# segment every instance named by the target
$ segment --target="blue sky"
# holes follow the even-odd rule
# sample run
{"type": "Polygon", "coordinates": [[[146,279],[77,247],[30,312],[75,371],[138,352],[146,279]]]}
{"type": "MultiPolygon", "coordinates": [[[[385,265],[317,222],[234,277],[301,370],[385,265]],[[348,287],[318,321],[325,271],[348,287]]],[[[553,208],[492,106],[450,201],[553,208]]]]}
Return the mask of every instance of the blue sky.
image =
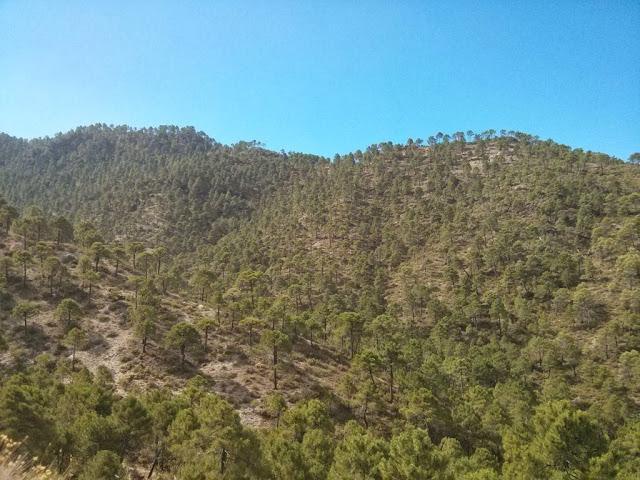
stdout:
{"type": "Polygon", "coordinates": [[[50,1],[0,0],[0,130],[21,137],[43,136],[96,122],[142,126],[165,124],[192,125],[224,143],[257,139],[271,148],[323,154],[345,153],[381,141],[404,142],[408,137],[425,138],[439,131],[510,129],[524,131],[574,146],[609,153],[625,159],[640,148],[640,1],[496,1],[492,2],[386,1],[173,1],[50,1]]]}

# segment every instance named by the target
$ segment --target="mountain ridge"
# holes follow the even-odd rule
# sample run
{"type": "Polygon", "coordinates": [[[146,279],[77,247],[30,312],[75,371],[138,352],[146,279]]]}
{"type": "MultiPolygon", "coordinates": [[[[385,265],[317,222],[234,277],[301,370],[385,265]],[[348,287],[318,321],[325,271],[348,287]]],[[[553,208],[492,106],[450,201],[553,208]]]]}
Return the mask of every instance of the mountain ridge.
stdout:
{"type": "MultiPolygon", "coordinates": [[[[336,159],[347,158],[357,162],[369,158],[360,151],[330,159],[308,154],[275,152],[264,149],[257,142],[240,142],[231,146],[225,146],[192,127],[179,128],[172,126],[136,129],[125,126],[114,127],[98,124],[49,137],[27,140],[4,136],[0,141],[0,160],[5,170],[0,187],[11,202],[23,208],[34,202],[53,213],[71,215],[75,220],[88,215],[107,233],[115,229],[117,237],[152,235],[151,241],[167,236],[180,238],[180,232],[173,228],[188,216],[191,225],[180,225],[184,230],[191,230],[195,224],[196,241],[201,237],[217,239],[231,228],[239,218],[246,218],[265,197],[280,187],[289,188],[294,176],[304,177],[320,164],[333,169],[336,159]],[[138,214],[159,224],[150,232],[132,218],[138,214]],[[126,220],[121,229],[109,211],[115,211],[126,220]],[[65,198],[60,192],[79,190],[75,198],[65,198]],[[35,184],[41,175],[48,178],[42,185],[35,184]],[[128,199],[131,189],[138,194],[128,199]]],[[[429,138],[428,146],[412,140],[404,146],[386,143],[369,146],[367,152],[383,148],[418,148],[426,152],[440,142],[460,144],[465,135],[459,132],[452,136],[440,134],[429,138]]],[[[521,133],[503,131],[504,137],[491,130],[480,134],[472,134],[473,142],[464,143],[467,149],[503,138],[540,142],[537,138],[521,133]]],[[[615,159],[587,151],[589,157],[615,159]]],[[[188,243],[182,238],[178,249],[184,250],[188,243]]],[[[472,162],[479,163],[477,154],[472,162]]]]}

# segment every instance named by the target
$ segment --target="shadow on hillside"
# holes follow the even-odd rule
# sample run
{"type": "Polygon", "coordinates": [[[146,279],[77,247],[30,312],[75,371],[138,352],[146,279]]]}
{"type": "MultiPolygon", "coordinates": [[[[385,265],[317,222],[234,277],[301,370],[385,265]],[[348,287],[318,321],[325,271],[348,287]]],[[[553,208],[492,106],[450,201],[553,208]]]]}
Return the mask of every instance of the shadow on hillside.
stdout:
{"type": "Polygon", "coordinates": [[[330,361],[337,364],[343,365],[347,365],[348,361],[347,357],[331,349],[322,343],[315,341],[312,344],[307,338],[300,337],[298,342],[295,343],[294,347],[294,351],[302,354],[306,357],[316,359],[325,362],[330,361]]]}
{"type": "MultiPolygon", "coordinates": [[[[180,358],[175,355],[169,355],[164,362],[167,368],[167,373],[183,380],[186,381],[195,376],[199,376],[204,379],[208,390],[221,396],[237,407],[238,406],[250,404],[254,400],[258,398],[258,395],[250,390],[247,386],[229,375],[235,375],[235,373],[221,372],[219,376],[205,372],[202,368],[191,359],[186,360],[184,366],[180,366],[180,358]]],[[[208,364],[224,363],[217,360],[213,360],[208,364]]]]}

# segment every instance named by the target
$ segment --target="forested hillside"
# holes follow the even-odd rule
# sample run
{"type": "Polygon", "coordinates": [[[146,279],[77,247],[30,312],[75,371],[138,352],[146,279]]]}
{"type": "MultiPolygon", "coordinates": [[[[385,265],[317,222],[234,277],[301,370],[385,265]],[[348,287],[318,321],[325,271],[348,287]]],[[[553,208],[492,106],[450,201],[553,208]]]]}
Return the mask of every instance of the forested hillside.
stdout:
{"type": "Polygon", "coordinates": [[[232,229],[238,218],[245,217],[278,186],[286,182],[300,170],[304,171],[321,160],[316,156],[276,153],[264,149],[254,142],[241,142],[231,147],[220,144],[192,128],[163,127],[138,130],[95,124],[49,138],[27,141],[0,134],[0,191],[20,208],[33,204],[47,207],[48,212],[66,215],[73,219],[89,219],[112,238],[120,236],[139,237],[168,244],[175,251],[189,250],[205,242],[213,242],[232,229]]]}
{"type": "Polygon", "coordinates": [[[65,475],[79,478],[246,479],[635,479],[640,473],[640,169],[605,155],[577,150],[515,132],[441,135],[400,145],[385,143],[332,159],[271,152],[254,143],[227,147],[191,129],[164,128],[139,130],[98,125],[41,140],[0,139],[0,277],[0,345],[0,432],[22,442],[22,449],[65,475]]]}

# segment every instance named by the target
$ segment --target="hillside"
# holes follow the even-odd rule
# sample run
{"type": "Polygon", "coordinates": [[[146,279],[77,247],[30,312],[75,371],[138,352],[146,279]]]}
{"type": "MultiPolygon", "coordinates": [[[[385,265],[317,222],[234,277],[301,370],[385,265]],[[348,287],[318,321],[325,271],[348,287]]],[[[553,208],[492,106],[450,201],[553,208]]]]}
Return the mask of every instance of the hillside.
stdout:
{"type": "MultiPolygon", "coordinates": [[[[23,286],[19,265],[14,264],[6,283],[4,310],[8,311],[27,303],[31,307],[25,332],[24,325],[17,325],[7,337],[12,348],[6,357],[9,368],[20,368],[20,363],[44,353],[65,358],[70,356],[70,351],[63,343],[67,327],[61,327],[56,309],[63,299],[72,299],[79,305],[77,320],[87,334],[82,346],[74,357],[95,374],[100,367],[106,367],[112,376],[117,393],[140,392],[153,388],[181,389],[188,378],[197,374],[207,381],[208,387],[231,402],[249,423],[264,423],[265,419],[257,416],[261,406],[254,401],[263,397],[272,390],[268,357],[256,344],[257,334],[251,346],[246,345],[247,335],[239,325],[225,324],[212,306],[171,291],[160,292],[127,264],[120,262],[117,270],[112,259],[101,260],[95,279],[87,281],[78,260],[82,255],[82,250],[71,244],[41,241],[36,248],[47,251],[46,259],[42,262],[36,257],[27,263],[26,282],[23,286]],[[185,365],[181,367],[178,353],[165,348],[160,341],[174,323],[185,322],[195,325],[204,318],[215,319],[211,324],[205,352],[204,345],[190,352],[185,365]],[[140,355],[141,345],[135,322],[135,305],[146,295],[154,295],[154,331],[146,346],[144,355],[140,355]],[[52,277],[47,265],[56,265],[52,277]]],[[[280,368],[280,383],[292,402],[313,394],[330,399],[330,374],[346,370],[347,361],[329,355],[320,347],[312,352],[304,341],[293,351],[291,360],[280,368]],[[321,373],[312,363],[321,361],[321,373]]],[[[12,258],[20,249],[19,242],[10,237],[0,247],[1,258],[12,258]]]]}
{"type": "Polygon", "coordinates": [[[442,135],[401,145],[381,144],[328,161],[314,156],[270,152],[253,143],[226,147],[191,129],[92,126],[47,139],[29,141],[0,137],[0,222],[1,318],[5,352],[0,354],[0,431],[25,442],[24,448],[70,474],[86,475],[84,463],[117,469],[121,460],[132,478],[182,478],[441,479],[636,478],[640,470],[640,166],[513,132],[442,135]]]}
{"type": "Polygon", "coordinates": [[[291,177],[322,160],[315,156],[275,153],[264,149],[254,142],[241,142],[232,146],[223,145],[192,128],[164,127],[135,130],[127,127],[109,127],[104,124],[77,129],[54,137],[27,141],[0,134],[0,191],[15,205],[23,208],[32,204],[46,206],[49,213],[64,215],[75,220],[89,219],[113,238],[124,236],[167,242],[176,251],[190,250],[201,243],[215,241],[232,228],[238,218],[244,218],[252,212],[264,197],[291,177]]]}

